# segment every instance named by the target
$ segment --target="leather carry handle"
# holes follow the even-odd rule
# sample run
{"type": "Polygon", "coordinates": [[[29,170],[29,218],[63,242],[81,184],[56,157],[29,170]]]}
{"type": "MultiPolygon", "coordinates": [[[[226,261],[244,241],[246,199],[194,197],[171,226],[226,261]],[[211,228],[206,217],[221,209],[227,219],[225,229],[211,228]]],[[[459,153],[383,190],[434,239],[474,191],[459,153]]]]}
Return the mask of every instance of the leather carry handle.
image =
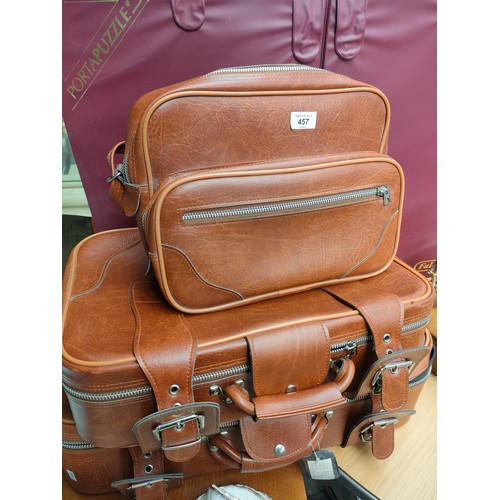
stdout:
{"type": "Polygon", "coordinates": [[[342,392],[346,390],[353,379],[355,371],[355,365],[351,359],[344,359],[334,381],[309,389],[277,395],[259,396],[252,398],[244,388],[236,383],[224,388],[224,394],[240,409],[246,413],[258,419],[265,419],[278,418],[309,413],[315,413],[331,409],[345,402],[342,392]]]}
{"type": "MultiPolygon", "coordinates": [[[[219,435],[209,440],[209,448],[213,457],[224,465],[234,469],[257,472],[285,466],[295,462],[302,457],[294,455],[288,458],[280,459],[276,459],[272,461],[259,461],[254,459],[245,452],[241,452],[230,443],[219,435]]],[[[318,417],[315,421],[312,426],[310,443],[311,447],[306,449],[300,454],[304,456],[319,448],[328,426],[328,419],[325,417],[318,417]]]]}
{"type": "Polygon", "coordinates": [[[125,141],[121,141],[114,146],[109,152],[107,156],[107,162],[111,170],[111,176],[109,181],[116,176],[117,172],[117,166],[115,163],[115,155],[119,154],[123,155],[125,151],[125,141]]]}

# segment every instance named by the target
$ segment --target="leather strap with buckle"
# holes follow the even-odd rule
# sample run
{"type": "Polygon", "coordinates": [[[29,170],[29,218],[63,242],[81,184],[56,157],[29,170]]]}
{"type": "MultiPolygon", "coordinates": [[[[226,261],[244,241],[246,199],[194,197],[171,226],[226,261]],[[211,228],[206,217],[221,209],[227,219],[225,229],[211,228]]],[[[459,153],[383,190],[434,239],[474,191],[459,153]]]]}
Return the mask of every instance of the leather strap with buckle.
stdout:
{"type": "MultiPolygon", "coordinates": [[[[401,335],[404,316],[404,309],[401,299],[395,294],[382,290],[376,289],[359,282],[350,282],[327,288],[328,292],[357,310],[364,319],[373,338],[376,354],[379,359],[402,350],[401,335]]],[[[408,394],[408,370],[405,366],[395,371],[384,370],[381,375],[384,388],[380,398],[375,399],[374,404],[379,404],[381,408],[374,408],[374,412],[382,410],[391,412],[396,411],[404,407],[408,394]]],[[[404,362],[404,357],[400,358],[404,362]]]]}
{"type": "Polygon", "coordinates": [[[115,488],[125,497],[133,497],[137,500],[166,500],[169,487],[182,484],[183,476],[181,473],[164,474],[164,459],[161,451],[145,453],[137,446],[128,448],[132,460],[134,477],[113,482],[111,486],[115,488]]]}
{"type": "Polygon", "coordinates": [[[165,314],[165,303],[151,288],[149,282],[136,282],[132,289],[132,307],[137,320],[137,324],[134,342],[134,355],[153,389],[158,412],[146,418],[150,425],[154,425],[161,439],[156,439],[151,426],[141,436],[148,444],[147,448],[151,445],[162,448],[166,458],[174,462],[184,462],[196,456],[200,449],[200,421],[196,418],[191,418],[171,425],[161,426],[177,418],[210,412],[210,418],[206,419],[205,426],[211,424],[218,425],[218,420],[209,404],[202,403],[193,410],[190,405],[195,404],[192,383],[196,353],[196,342],[179,315],[165,314]]]}
{"type": "Polygon", "coordinates": [[[203,436],[213,436],[219,432],[220,416],[220,406],[215,403],[208,402],[204,403],[196,403],[175,407],[157,412],[141,419],[132,427],[143,453],[146,453],[159,450],[167,451],[171,451],[200,445],[203,436]],[[197,431],[193,438],[185,442],[177,442],[173,444],[168,440],[170,435],[169,431],[176,433],[182,433],[189,423],[195,423],[197,431]]]}
{"type": "Polygon", "coordinates": [[[351,428],[342,444],[342,448],[356,443],[360,441],[365,442],[371,442],[373,456],[380,460],[387,458],[392,454],[394,447],[394,429],[397,424],[404,419],[408,418],[415,413],[415,410],[401,410],[397,412],[382,412],[365,416],[351,428]]]}

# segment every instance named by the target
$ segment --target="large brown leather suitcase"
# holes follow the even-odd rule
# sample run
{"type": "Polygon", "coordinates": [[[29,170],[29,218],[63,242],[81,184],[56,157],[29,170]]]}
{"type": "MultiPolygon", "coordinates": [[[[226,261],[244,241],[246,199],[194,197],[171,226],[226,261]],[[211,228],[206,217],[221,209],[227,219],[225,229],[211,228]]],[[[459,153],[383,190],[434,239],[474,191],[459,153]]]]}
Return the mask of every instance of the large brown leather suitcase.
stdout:
{"type": "Polygon", "coordinates": [[[432,341],[427,328],[434,299],[430,283],[397,259],[383,274],[357,282],[326,287],[229,310],[192,316],[174,310],[166,303],[152,274],[145,275],[147,260],[137,228],[97,233],[78,244],[71,254],[64,277],[63,328],[63,384],[79,436],[93,446],[110,449],[127,448],[135,455],[134,477],[114,484],[123,492],[134,490],[144,498],[162,498],[166,483],[220,469],[235,468],[244,472],[266,470],[289,464],[311,453],[313,449],[370,441],[374,456],[382,460],[391,454],[394,444],[394,428],[408,421],[430,369],[432,341]]]}
{"type": "Polygon", "coordinates": [[[177,309],[192,313],[219,310],[338,282],[361,279],[380,273],[389,266],[397,250],[404,186],[402,169],[396,161],[381,154],[386,150],[389,121],[389,105],[384,95],[376,88],[340,75],[308,66],[281,65],[228,68],[149,93],[138,100],[131,110],[123,162],[119,167],[113,164],[114,150],[110,155],[112,171],[110,194],[126,214],[136,216],[156,275],[167,300],[177,309]]]}

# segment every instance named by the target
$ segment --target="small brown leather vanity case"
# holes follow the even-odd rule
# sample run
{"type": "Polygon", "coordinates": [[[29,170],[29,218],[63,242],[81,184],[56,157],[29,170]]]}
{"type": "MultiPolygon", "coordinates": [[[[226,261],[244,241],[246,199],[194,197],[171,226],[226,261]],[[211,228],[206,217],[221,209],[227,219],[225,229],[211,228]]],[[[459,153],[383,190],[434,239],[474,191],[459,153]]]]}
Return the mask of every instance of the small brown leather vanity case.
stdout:
{"type": "Polygon", "coordinates": [[[224,69],[146,94],[135,103],[130,113],[126,143],[119,144],[110,152],[109,161],[112,170],[110,196],[127,215],[135,217],[161,290],[173,308],[190,313],[207,313],[342,282],[360,280],[383,272],[391,263],[397,251],[403,201],[404,181],[402,169],[396,161],[385,155],[390,115],[388,100],[377,88],[334,73],[306,66],[280,65],[224,69]],[[123,162],[117,166],[118,153],[123,153],[123,162]]]}
{"type": "MultiPolygon", "coordinates": [[[[71,409],[77,440],[128,458],[130,478],[121,470],[112,485],[124,494],[134,492],[139,500],[165,498],[167,485],[181,484],[181,479],[231,467],[245,472],[268,470],[295,462],[320,447],[344,446],[366,441],[377,459],[389,457],[395,444],[395,428],[411,419],[419,394],[431,370],[432,339],[427,329],[435,294],[425,278],[397,259],[383,272],[364,280],[334,285],[243,306],[232,310],[193,315],[176,311],[165,301],[153,275],[144,275],[148,262],[138,229],[134,228],[97,233],[78,244],[70,256],[63,280],[63,387],[71,409]]],[[[77,464],[65,465],[78,478],[77,464]]]]}

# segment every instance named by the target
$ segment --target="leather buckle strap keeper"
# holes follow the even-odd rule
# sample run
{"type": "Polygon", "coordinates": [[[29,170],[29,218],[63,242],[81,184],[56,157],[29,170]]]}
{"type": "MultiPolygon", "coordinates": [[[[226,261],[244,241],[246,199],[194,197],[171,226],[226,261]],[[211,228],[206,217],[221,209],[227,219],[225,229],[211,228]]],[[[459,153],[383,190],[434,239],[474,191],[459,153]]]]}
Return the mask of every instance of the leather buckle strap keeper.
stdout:
{"type": "MultiPolygon", "coordinates": [[[[134,353],[138,362],[149,381],[153,390],[159,413],[155,414],[167,419],[177,414],[187,416],[182,408],[194,403],[192,380],[195,362],[196,346],[195,340],[178,315],[164,315],[165,304],[154,295],[149,284],[144,282],[136,282],[132,289],[132,306],[136,319],[136,331],[134,341],[134,353]]],[[[201,443],[200,434],[200,421],[196,418],[191,418],[179,425],[161,426],[165,421],[155,421],[161,440],[155,440],[163,449],[166,458],[174,462],[182,462],[191,459],[199,452],[201,443]]]]}
{"type": "MultiPolygon", "coordinates": [[[[399,297],[389,292],[373,288],[360,282],[351,282],[326,288],[327,292],[357,310],[365,321],[373,337],[377,358],[381,359],[389,355],[393,358],[391,362],[406,361],[403,355],[399,357],[397,353],[402,350],[401,335],[404,313],[403,304],[399,297]]],[[[402,409],[407,401],[409,376],[408,367],[401,365],[401,367],[393,370],[382,370],[381,378],[382,384],[381,399],[377,398],[376,402],[381,405],[381,409],[376,407],[375,411],[383,410],[393,412],[402,409]]]]}
{"type": "Polygon", "coordinates": [[[415,410],[401,410],[397,412],[382,412],[365,416],[351,428],[342,444],[342,447],[352,445],[360,441],[367,442],[371,442],[373,456],[380,460],[387,458],[392,454],[394,447],[394,428],[401,420],[406,419],[416,413],[415,410]]]}
{"type": "Polygon", "coordinates": [[[163,457],[161,452],[151,452],[144,454],[138,446],[128,448],[133,463],[134,477],[113,482],[111,486],[115,488],[120,492],[122,496],[128,497],[133,496],[137,500],[166,500],[168,488],[182,484],[183,476],[181,473],[175,473],[163,474],[163,457]]]}
{"type": "MultiPolygon", "coordinates": [[[[327,292],[357,310],[364,319],[373,338],[376,354],[380,361],[387,357],[391,358],[390,363],[385,362],[378,367],[371,380],[371,391],[372,413],[381,414],[393,413],[404,408],[408,398],[409,378],[409,369],[416,365],[406,358],[402,350],[401,335],[404,316],[404,309],[401,299],[393,293],[373,288],[361,282],[350,282],[326,288],[327,292]]],[[[386,458],[392,453],[394,446],[394,425],[373,425],[371,432],[372,452],[375,458],[380,459],[386,458]]]]}

